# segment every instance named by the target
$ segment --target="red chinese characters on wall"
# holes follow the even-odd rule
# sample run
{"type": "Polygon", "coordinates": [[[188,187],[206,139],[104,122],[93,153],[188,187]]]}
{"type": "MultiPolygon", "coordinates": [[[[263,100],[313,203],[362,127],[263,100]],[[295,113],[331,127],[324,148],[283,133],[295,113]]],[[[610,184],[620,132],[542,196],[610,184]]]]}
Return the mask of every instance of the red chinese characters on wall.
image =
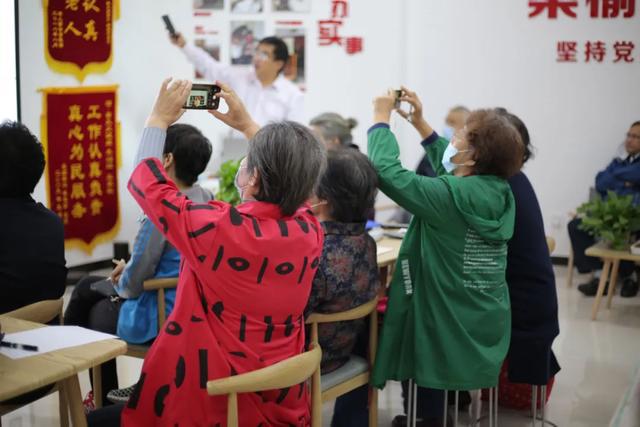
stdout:
{"type": "Polygon", "coordinates": [[[344,47],[346,54],[352,55],[363,51],[363,38],[354,36],[344,37],[340,35],[340,29],[349,16],[349,7],[348,0],[332,0],[331,5],[331,15],[328,19],[318,20],[319,46],[326,46],[336,45],[344,47]]]}
{"type": "MultiPolygon", "coordinates": [[[[583,6],[588,9],[590,18],[602,18],[606,19],[621,18],[628,19],[634,17],[635,13],[635,0],[584,0],[583,6]]],[[[564,16],[572,18],[577,18],[580,5],[577,0],[529,0],[529,17],[545,16],[550,19],[556,19],[560,16],[564,16]]]]}
{"type": "MultiPolygon", "coordinates": [[[[627,19],[635,17],[635,0],[576,0],[528,0],[529,18],[544,17],[555,21],[560,15],[573,19],[577,18],[582,6],[588,12],[591,19],[627,19]]],[[[636,62],[635,51],[635,43],[629,40],[609,42],[595,39],[579,43],[577,40],[561,40],[556,43],[556,61],[560,63],[576,63],[580,62],[597,64],[610,62],[616,64],[630,64],[636,62]]]]}
{"type": "Polygon", "coordinates": [[[579,62],[581,58],[583,63],[603,63],[607,62],[618,63],[634,63],[636,59],[634,56],[636,54],[634,41],[616,41],[610,44],[600,40],[594,40],[592,41],[587,41],[583,44],[579,46],[578,41],[559,41],[557,44],[557,62],[573,63],[579,62]]]}
{"type": "Polygon", "coordinates": [[[74,74],[81,82],[88,73],[95,72],[105,72],[111,67],[113,45],[112,41],[113,25],[113,20],[117,18],[118,10],[118,0],[44,0],[45,36],[45,55],[49,66],[57,72],[74,74]]]}
{"type": "Polygon", "coordinates": [[[590,16],[593,18],[616,18],[620,17],[627,18],[632,18],[635,13],[635,0],[586,0],[590,8],[590,16]]]}
{"type": "Polygon", "coordinates": [[[65,242],[67,246],[82,249],[90,253],[96,244],[111,239],[116,233],[119,226],[119,208],[117,188],[117,145],[116,106],[116,86],[104,87],[68,88],[44,88],[43,142],[46,147],[47,167],[47,194],[49,205],[63,220],[65,228],[65,242]]]}

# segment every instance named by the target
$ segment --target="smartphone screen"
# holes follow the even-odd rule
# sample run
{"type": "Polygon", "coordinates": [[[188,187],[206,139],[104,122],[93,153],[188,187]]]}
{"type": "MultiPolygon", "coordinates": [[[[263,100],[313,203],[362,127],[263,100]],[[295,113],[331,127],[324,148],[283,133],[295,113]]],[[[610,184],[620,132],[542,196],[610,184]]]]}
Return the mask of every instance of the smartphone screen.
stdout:
{"type": "Polygon", "coordinates": [[[219,86],[212,84],[194,84],[183,108],[190,109],[194,109],[217,110],[219,106],[219,98],[215,95],[222,90],[219,86]]]}

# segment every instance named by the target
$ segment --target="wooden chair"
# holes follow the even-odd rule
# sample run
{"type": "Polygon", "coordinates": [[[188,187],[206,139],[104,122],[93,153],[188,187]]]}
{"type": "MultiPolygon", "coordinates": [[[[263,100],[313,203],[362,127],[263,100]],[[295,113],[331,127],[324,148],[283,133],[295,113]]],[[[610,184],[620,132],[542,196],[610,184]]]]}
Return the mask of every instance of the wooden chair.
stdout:
{"type": "MultiPolygon", "coordinates": [[[[144,291],[150,291],[157,290],[158,323],[158,331],[160,331],[166,320],[165,290],[175,288],[177,287],[178,277],[166,278],[150,279],[143,282],[143,287],[144,291]]],[[[150,347],[149,345],[132,344],[128,344],[127,356],[144,359],[150,347]]]]}
{"type": "MultiPolygon", "coordinates": [[[[159,332],[166,320],[165,289],[177,288],[178,279],[176,276],[171,278],[166,278],[150,279],[143,282],[143,287],[144,291],[150,291],[157,290],[158,324],[158,330],[159,332]]],[[[92,370],[92,377],[94,396],[94,401],[97,409],[102,406],[102,385],[101,370],[97,367],[92,370]]],[[[135,344],[127,343],[127,351],[126,356],[144,359],[151,345],[139,344],[135,344]]]]}
{"type": "Polygon", "coordinates": [[[555,250],[556,244],[556,242],[554,238],[550,236],[546,236],[546,240],[550,256],[555,250]]]}
{"type": "MultiPolygon", "coordinates": [[[[210,396],[228,395],[227,427],[238,427],[238,410],[237,397],[238,393],[258,392],[291,387],[301,383],[310,378],[314,372],[319,372],[322,353],[319,345],[314,345],[311,350],[267,367],[254,371],[207,382],[207,391],[210,396]]],[[[311,427],[322,427],[312,420],[311,427]]]]}
{"type": "MultiPolygon", "coordinates": [[[[62,325],[63,315],[63,297],[55,300],[43,300],[0,315],[0,319],[5,316],[39,323],[46,323],[50,322],[58,316],[62,325]]],[[[59,399],[59,407],[60,425],[63,427],[68,427],[69,423],[68,412],[68,405],[62,383],[56,383],[52,389],[46,394],[48,395],[58,391],[59,399]]],[[[21,404],[4,404],[0,401],[0,416],[4,415],[32,402],[21,404]]]]}
{"type": "MultiPolygon", "coordinates": [[[[307,318],[306,323],[311,325],[311,341],[314,345],[318,345],[318,325],[322,323],[329,323],[354,320],[369,317],[369,339],[368,360],[352,355],[347,363],[336,370],[322,376],[320,368],[314,373],[312,381],[312,409],[313,425],[322,425],[322,404],[336,398],[364,385],[369,384],[371,371],[374,365],[377,346],[378,328],[377,308],[378,298],[376,297],[370,301],[355,308],[342,312],[330,314],[314,313],[307,318]]],[[[371,401],[369,407],[369,426],[377,426],[377,389],[371,386],[371,401]]]]}

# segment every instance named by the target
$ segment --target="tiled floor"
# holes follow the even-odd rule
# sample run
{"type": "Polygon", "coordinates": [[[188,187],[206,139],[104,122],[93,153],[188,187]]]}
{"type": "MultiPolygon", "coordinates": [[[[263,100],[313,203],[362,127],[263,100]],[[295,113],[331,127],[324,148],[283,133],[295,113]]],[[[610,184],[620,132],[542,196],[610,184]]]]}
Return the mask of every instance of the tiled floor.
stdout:
{"type": "MultiPolygon", "coordinates": [[[[574,287],[568,290],[565,286],[566,268],[557,268],[557,274],[561,329],[561,333],[555,343],[554,349],[562,367],[547,408],[547,419],[560,427],[602,427],[607,426],[630,382],[634,370],[640,360],[640,296],[628,299],[614,298],[613,308],[609,311],[602,308],[597,322],[590,321],[591,304],[593,300],[581,296],[574,287]]],[[[57,398],[55,395],[2,417],[2,427],[49,426],[58,426],[57,411],[57,398]]],[[[389,426],[392,418],[401,411],[400,391],[399,384],[393,383],[379,393],[379,426],[389,426]]],[[[119,379],[123,385],[129,385],[137,380],[141,364],[140,360],[123,357],[118,360],[119,379]]],[[[518,427],[532,425],[526,413],[518,413],[500,409],[499,422],[500,426],[518,427]]],[[[89,389],[88,374],[81,375],[81,386],[84,393],[89,389]]],[[[326,405],[323,425],[329,425],[332,405],[326,405]]],[[[575,283],[581,281],[577,276],[575,283]]]]}

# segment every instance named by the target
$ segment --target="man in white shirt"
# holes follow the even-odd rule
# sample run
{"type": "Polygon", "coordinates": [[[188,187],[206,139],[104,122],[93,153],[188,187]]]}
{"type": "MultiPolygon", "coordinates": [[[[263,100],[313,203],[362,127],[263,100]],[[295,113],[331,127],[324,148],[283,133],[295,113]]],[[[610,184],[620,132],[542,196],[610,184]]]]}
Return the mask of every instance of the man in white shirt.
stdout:
{"type": "Polygon", "coordinates": [[[282,72],[289,58],[287,46],[279,37],[266,37],[259,42],[253,60],[253,68],[240,68],[224,65],[212,58],[207,52],[191,43],[187,43],[182,34],[178,34],[174,37],[170,37],[171,42],[180,48],[199,73],[212,82],[218,80],[228,84],[238,95],[244,103],[249,113],[261,127],[268,123],[286,120],[292,121],[303,122],[303,94],[297,86],[283,76],[282,72]]]}

